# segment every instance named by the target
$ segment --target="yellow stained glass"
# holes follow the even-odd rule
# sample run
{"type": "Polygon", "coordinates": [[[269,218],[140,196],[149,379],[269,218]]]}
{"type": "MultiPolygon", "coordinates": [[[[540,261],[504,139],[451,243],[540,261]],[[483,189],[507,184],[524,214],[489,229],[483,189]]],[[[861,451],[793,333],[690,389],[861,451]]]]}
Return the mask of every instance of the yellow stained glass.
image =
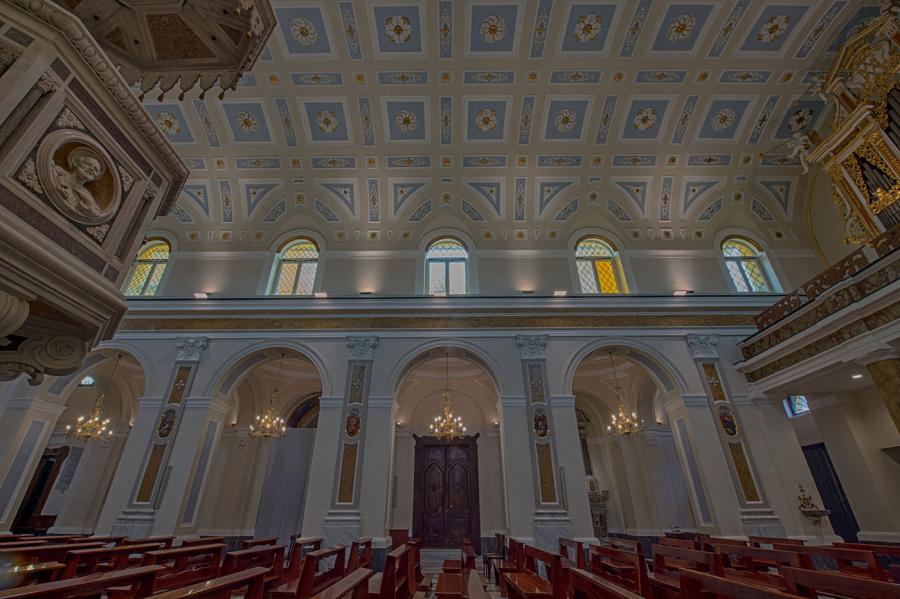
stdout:
{"type": "Polygon", "coordinates": [[[292,295],[294,291],[294,286],[296,279],[298,267],[298,262],[284,262],[280,265],[280,269],[276,294],[279,295],[292,295]]]}
{"type": "Polygon", "coordinates": [[[147,246],[139,253],[138,260],[143,261],[163,261],[169,259],[169,248],[168,244],[161,242],[152,243],[147,246]]]}
{"type": "Polygon", "coordinates": [[[757,253],[753,247],[749,243],[735,239],[726,240],[722,245],[722,251],[725,257],[756,257],[757,253]]]}
{"type": "Polygon", "coordinates": [[[606,294],[611,294],[618,293],[618,285],[615,277],[612,260],[596,260],[594,263],[600,288],[600,292],[606,294]]]}
{"type": "Polygon", "coordinates": [[[753,259],[754,260],[745,260],[741,261],[743,269],[753,291],[762,292],[769,291],[769,286],[757,260],[753,259]]]}
{"type": "Polygon", "coordinates": [[[302,240],[292,244],[283,250],[281,255],[282,259],[316,260],[318,257],[318,251],[316,247],[312,242],[306,240],[302,240]]]}

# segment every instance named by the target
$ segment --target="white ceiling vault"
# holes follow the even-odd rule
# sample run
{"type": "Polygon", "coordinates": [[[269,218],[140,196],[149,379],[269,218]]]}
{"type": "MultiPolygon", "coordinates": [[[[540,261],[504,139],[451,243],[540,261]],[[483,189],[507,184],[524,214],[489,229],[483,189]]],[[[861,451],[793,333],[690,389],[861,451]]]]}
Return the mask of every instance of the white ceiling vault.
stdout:
{"type": "Polygon", "coordinates": [[[806,181],[783,145],[793,131],[827,127],[826,103],[810,92],[843,38],[880,12],[877,6],[857,0],[273,0],[279,24],[259,62],[222,101],[215,97],[145,98],[146,107],[186,161],[192,174],[173,212],[156,224],[179,234],[185,249],[267,248],[283,232],[303,228],[319,232],[331,248],[415,247],[422,233],[435,227],[463,227],[481,247],[560,247],[578,227],[605,227],[628,243],[707,243],[716,230],[736,226],[753,230],[774,245],[804,243],[802,212],[806,181]]]}

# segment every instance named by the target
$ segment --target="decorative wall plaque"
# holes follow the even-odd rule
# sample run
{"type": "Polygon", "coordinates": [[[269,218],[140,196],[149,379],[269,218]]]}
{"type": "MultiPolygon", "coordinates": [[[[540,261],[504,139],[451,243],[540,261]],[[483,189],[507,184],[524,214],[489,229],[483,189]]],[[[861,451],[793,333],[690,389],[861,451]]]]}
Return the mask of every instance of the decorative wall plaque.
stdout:
{"type": "Polygon", "coordinates": [[[349,438],[354,438],[359,435],[361,428],[361,420],[359,408],[351,408],[346,418],[345,430],[346,434],[349,438]]]}
{"type": "Polygon", "coordinates": [[[738,429],[735,416],[729,405],[719,405],[717,410],[720,423],[724,432],[731,437],[736,437],[738,429]]]}
{"type": "Polygon", "coordinates": [[[173,430],[176,418],[176,410],[171,408],[164,411],[159,423],[157,433],[158,437],[163,438],[168,437],[172,430],[173,430]]]}
{"type": "Polygon", "coordinates": [[[546,438],[549,433],[549,425],[548,418],[544,410],[540,408],[535,410],[533,419],[535,435],[539,438],[546,438]]]}

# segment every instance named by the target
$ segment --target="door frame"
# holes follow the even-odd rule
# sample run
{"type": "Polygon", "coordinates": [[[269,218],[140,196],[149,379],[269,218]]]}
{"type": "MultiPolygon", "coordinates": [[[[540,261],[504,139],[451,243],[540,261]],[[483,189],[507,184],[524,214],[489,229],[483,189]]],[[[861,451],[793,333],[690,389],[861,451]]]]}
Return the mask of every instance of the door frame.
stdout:
{"type": "Polygon", "coordinates": [[[470,509],[469,528],[469,536],[476,554],[481,554],[480,505],[478,463],[478,450],[477,441],[480,434],[470,435],[451,440],[444,440],[431,436],[424,436],[412,435],[415,441],[415,461],[413,496],[413,537],[422,538],[424,511],[424,447],[429,446],[468,446],[470,459],[469,468],[469,503],[474,509],[470,509]]]}

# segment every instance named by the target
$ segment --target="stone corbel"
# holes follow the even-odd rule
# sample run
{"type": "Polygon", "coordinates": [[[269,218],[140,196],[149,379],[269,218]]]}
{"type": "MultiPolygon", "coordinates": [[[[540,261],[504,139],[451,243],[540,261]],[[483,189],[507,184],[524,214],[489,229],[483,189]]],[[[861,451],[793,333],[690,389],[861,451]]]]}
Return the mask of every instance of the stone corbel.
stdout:
{"type": "Polygon", "coordinates": [[[8,293],[0,290],[0,349],[9,343],[4,341],[6,336],[18,330],[26,320],[30,311],[30,304],[25,300],[8,293]]]}
{"type": "Polygon", "coordinates": [[[543,359],[545,356],[545,351],[548,338],[546,335],[529,336],[519,335],[516,338],[516,343],[520,350],[522,359],[543,359]]]}
{"type": "Polygon", "coordinates": [[[347,337],[347,345],[350,355],[350,360],[372,360],[376,348],[378,344],[378,337],[373,336],[369,337],[347,337]]]}
{"type": "Polygon", "coordinates": [[[686,340],[691,352],[692,356],[695,360],[704,359],[715,359],[719,358],[718,349],[719,340],[718,335],[687,335],[686,340]]]}
{"type": "Polygon", "coordinates": [[[23,342],[16,350],[7,352],[0,351],[0,381],[10,381],[22,374],[29,375],[29,385],[35,386],[42,383],[45,374],[54,375],[68,374],[80,367],[87,354],[87,344],[84,340],[70,336],[55,336],[53,337],[34,337],[23,342]]]}
{"type": "Polygon", "coordinates": [[[199,337],[197,338],[180,338],[176,339],[176,362],[197,362],[200,360],[202,353],[208,345],[208,337],[199,337]]]}

